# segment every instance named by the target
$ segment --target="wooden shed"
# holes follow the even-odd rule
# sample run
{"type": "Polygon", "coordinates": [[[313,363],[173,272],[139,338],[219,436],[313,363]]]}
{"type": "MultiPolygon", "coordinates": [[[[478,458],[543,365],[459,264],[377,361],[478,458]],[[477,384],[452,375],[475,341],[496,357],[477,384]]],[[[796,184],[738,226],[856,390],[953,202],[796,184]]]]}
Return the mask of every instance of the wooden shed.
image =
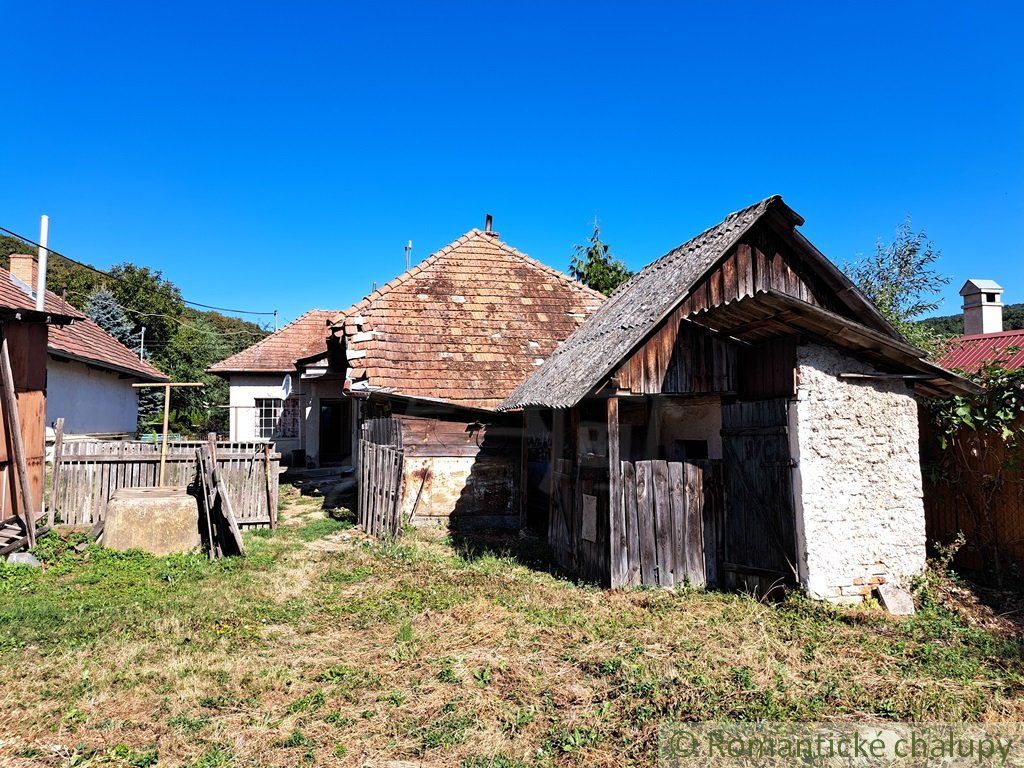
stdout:
{"type": "Polygon", "coordinates": [[[547,536],[561,566],[607,586],[705,584],[767,592],[779,585],[802,585],[812,596],[838,601],[859,600],[880,582],[903,582],[925,566],[924,527],[918,447],[917,397],[972,390],[974,385],[925,360],[925,353],[908,344],[846,277],[796,230],[803,220],[776,195],[738,212],[657,260],[627,282],[500,406],[502,410],[524,409],[529,443],[550,456],[550,474],[525,485],[529,508],[547,510],[547,536]]]}
{"type": "Polygon", "coordinates": [[[29,275],[19,275],[0,268],[0,406],[0,475],[3,479],[0,503],[0,554],[24,546],[30,520],[33,534],[43,511],[48,326],[66,324],[83,319],[82,315],[48,293],[42,311],[37,310],[29,275]]]}

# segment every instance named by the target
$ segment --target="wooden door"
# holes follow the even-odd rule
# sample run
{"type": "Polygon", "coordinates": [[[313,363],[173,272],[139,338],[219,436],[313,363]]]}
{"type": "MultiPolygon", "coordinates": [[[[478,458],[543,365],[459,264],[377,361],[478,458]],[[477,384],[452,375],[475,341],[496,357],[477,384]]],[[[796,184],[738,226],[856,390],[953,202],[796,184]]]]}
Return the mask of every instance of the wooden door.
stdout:
{"type": "Polygon", "coordinates": [[[727,586],[767,593],[775,586],[796,584],[797,562],[792,474],[794,463],[790,456],[788,426],[788,398],[772,399],[723,405],[723,464],[725,490],[723,532],[723,573],[727,586]]]}

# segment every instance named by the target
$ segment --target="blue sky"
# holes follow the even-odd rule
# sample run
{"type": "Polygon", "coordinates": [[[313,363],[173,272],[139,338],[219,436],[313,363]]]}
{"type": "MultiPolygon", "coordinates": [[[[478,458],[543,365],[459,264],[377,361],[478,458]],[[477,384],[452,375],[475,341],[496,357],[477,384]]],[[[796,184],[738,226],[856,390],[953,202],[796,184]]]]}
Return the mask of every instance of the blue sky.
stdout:
{"type": "Polygon", "coordinates": [[[1010,3],[435,3],[29,3],[0,0],[4,47],[0,78],[7,107],[0,131],[0,225],[34,236],[40,212],[50,214],[52,247],[102,267],[128,260],[162,269],[192,301],[251,309],[279,309],[286,320],[308,308],[343,308],[403,269],[403,246],[410,238],[420,259],[493,214],[502,239],[563,270],[574,243],[585,239],[595,213],[614,251],[636,269],[740,207],[776,192],[807,219],[803,232],[836,263],[869,251],[908,214],[943,249],[942,270],[954,278],[941,313],[959,312],[956,290],[966,277],[994,278],[1006,287],[1006,301],[1024,301],[1024,251],[1017,233],[1024,218],[1024,61],[1018,37],[1024,12],[1010,3]]]}

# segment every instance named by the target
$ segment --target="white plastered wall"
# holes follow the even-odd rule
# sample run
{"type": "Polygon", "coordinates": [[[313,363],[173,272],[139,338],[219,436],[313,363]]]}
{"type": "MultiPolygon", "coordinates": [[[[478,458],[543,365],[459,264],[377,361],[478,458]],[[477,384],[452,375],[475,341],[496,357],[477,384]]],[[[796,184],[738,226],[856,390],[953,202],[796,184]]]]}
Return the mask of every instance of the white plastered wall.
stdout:
{"type": "Polygon", "coordinates": [[[138,391],[131,386],[137,379],[120,377],[117,373],[90,367],[80,362],[59,360],[49,357],[47,366],[46,424],[51,426],[59,418],[65,418],[64,432],[69,435],[77,434],[116,433],[134,434],[137,428],[138,408],[138,391]]]}
{"type": "Polygon", "coordinates": [[[798,465],[794,485],[801,580],[811,597],[840,602],[860,601],[880,582],[904,584],[925,567],[925,524],[919,452],[917,403],[906,383],[898,379],[840,379],[840,373],[876,373],[874,368],[830,347],[805,343],[797,348],[798,390],[791,426],[791,442],[798,465]]]}

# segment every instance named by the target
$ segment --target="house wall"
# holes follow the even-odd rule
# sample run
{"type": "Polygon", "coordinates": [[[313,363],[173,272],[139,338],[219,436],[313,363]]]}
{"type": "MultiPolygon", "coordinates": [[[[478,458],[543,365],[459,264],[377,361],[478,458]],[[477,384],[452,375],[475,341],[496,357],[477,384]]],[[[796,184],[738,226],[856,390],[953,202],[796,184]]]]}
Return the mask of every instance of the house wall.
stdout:
{"type": "Polygon", "coordinates": [[[404,449],[403,475],[400,506],[402,516],[421,526],[448,526],[454,529],[489,528],[518,528],[521,522],[520,498],[522,443],[522,428],[505,417],[498,423],[477,427],[475,415],[453,409],[450,413],[427,416],[396,414],[402,425],[404,449]]]}
{"type": "Polygon", "coordinates": [[[51,425],[59,418],[65,418],[64,429],[66,434],[121,433],[135,434],[137,428],[138,406],[138,390],[131,386],[137,379],[120,377],[117,373],[97,369],[80,362],[58,360],[50,356],[47,363],[47,381],[46,424],[51,425]]]}
{"type": "Polygon", "coordinates": [[[654,398],[653,405],[657,427],[658,450],[656,457],[668,460],[680,460],[673,453],[673,442],[677,440],[700,440],[708,442],[708,459],[722,459],[722,440],[721,436],[722,422],[721,399],[717,397],[679,398],[661,397],[654,398]]]}
{"type": "MultiPolygon", "coordinates": [[[[271,442],[288,462],[291,451],[305,448],[308,462],[315,466],[319,460],[319,424],[321,399],[338,399],[342,397],[341,382],[337,380],[302,379],[296,374],[292,374],[292,397],[301,399],[301,415],[295,437],[275,437],[271,442]]],[[[234,374],[229,377],[230,439],[238,441],[257,440],[255,400],[267,398],[280,398],[282,383],[285,373],[263,374],[234,374]]]]}
{"type": "Polygon", "coordinates": [[[798,466],[794,486],[797,503],[797,533],[801,582],[812,597],[845,602],[860,601],[879,582],[903,583],[925,567],[925,524],[918,442],[918,405],[906,383],[900,380],[839,379],[838,374],[846,372],[871,373],[874,369],[830,347],[805,343],[797,348],[798,386],[790,439],[798,466]]]}

